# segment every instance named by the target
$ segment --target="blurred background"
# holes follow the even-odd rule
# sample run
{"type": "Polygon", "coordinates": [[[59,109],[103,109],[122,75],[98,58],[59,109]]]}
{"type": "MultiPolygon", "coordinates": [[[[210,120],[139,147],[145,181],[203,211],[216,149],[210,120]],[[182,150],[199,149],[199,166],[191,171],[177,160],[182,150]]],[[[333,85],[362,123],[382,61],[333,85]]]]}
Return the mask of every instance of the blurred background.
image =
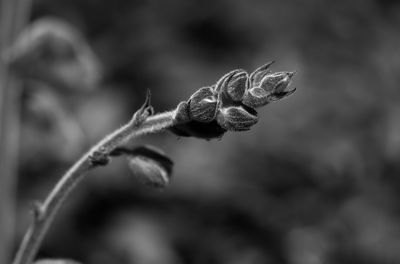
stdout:
{"type": "MultiPolygon", "coordinates": [[[[105,135],[128,120],[143,101],[147,88],[152,90],[152,103],[156,111],[170,110],[200,87],[213,84],[226,72],[238,68],[251,70],[271,60],[276,60],[272,70],[298,71],[291,86],[299,88],[294,95],[259,110],[260,122],[248,132],[227,134],[220,140],[205,141],[193,138],[180,138],[168,132],[139,139],[133,144],[153,144],[163,149],[175,162],[172,181],[168,187],[160,191],[142,185],[130,172],[124,159],[116,159],[107,168],[94,170],[76,189],[58,215],[39,252],[39,258],[70,258],[88,264],[220,263],[225,264],[281,263],[294,264],[351,263],[400,263],[400,118],[400,2],[392,0],[318,1],[206,0],[134,1],[114,0],[33,0],[29,17],[32,22],[47,19],[48,25],[54,25],[54,32],[72,43],[73,48],[61,41],[41,46],[41,55],[29,56],[23,43],[18,47],[25,55],[17,69],[24,73],[21,96],[21,114],[18,168],[14,199],[16,214],[13,248],[16,249],[31,219],[29,211],[33,200],[42,200],[66,169],[86,150],[105,135]],[[46,83],[34,76],[42,74],[50,76],[46,83]]],[[[6,224],[10,216],[2,211],[0,216],[6,224]]]]}

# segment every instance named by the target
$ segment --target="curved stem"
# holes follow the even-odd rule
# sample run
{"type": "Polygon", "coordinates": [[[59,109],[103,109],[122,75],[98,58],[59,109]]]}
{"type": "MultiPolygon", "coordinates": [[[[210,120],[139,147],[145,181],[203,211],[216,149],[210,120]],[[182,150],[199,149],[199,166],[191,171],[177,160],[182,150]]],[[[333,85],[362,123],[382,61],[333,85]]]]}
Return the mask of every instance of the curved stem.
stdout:
{"type": "Polygon", "coordinates": [[[34,220],[27,232],[14,260],[13,264],[31,264],[37,252],[46,232],[51,224],[57,212],[69,194],[91,169],[107,164],[111,153],[114,149],[125,142],[134,138],[145,134],[159,132],[175,124],[174,117],[175,113],[174,111],[158,114],[153,116],[147,117],[145,106],[134,115],[132,120],[103,139],[77,161],[65,174],[50,193],[43,204],[36,204],[34,210],[34,220]]]}

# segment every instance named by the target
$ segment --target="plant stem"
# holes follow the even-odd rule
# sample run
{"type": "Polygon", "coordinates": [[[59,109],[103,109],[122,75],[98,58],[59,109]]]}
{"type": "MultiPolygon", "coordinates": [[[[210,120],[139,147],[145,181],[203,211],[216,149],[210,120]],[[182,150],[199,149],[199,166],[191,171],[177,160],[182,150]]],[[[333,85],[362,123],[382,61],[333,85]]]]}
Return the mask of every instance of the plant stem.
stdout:
{"type": "MultiPolygon", "coordinates": [[[[0,263],[8,263],[10,258],[14,235],[15,215],[15,203],[18,161],[19,140],[20,118],[20,98],[21,82],[14,77],[10,72],[9,66],[0,59],[0,216],[0,263]]],[[[31,4],[31,0],[0,0],[0,58],[4,51],[9,48],[28,20],[31,4]]]]}
{"type": "Polygon", "coordinates": [[[102,165],[106,165],[111,152],[117,147],[126,142],[134,138],[145,134],[159,132],[175,124],[174,117],[175,113],[174,111],[162,113],[139,120],[140,110],[134,115],[132,120],[103,139],[77,161],[64,175],[47,197],[43,204],[36,204],[34,211],[34,220],[28,230],[14,260],[13,264],[31,264],[37,252],[46,232],[51,224],[57,212],[69,194],[74,188],[84,177],[90,170],[102,165]]]}

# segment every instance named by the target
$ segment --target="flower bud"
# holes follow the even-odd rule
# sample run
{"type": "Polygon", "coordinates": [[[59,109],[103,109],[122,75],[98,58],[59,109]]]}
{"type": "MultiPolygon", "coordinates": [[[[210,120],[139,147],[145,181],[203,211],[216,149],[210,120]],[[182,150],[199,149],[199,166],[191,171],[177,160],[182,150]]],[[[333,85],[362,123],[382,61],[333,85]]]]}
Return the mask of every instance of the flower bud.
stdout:
{"type": "Polygon", "coordinates": [[[264,76],[259,85],[262,88],[266,91],[271,93],[275,93],[275,92],[279,93],[285,90],[288,86],[290,83],[291,79],[294,75],[294,73],[292,72],[277,72],[275,73],[271,73],[264,76]]]}
{"type": "Polygon", "coordinates": [[[184,123],[190,121],[189,109],[189,105],[187,102],[183,101],[179,103],[175,111],[174,118],[175,123],[184,123]]]}
{"type": "Polygon", "coordinates": [[[276,101],[288,96],[292,94],[296,91],[296,88],[293,88],[293,89],[277,93],[274,93],[268,96],[269,101],[276,101]]]}
{"type": "MultiPolygon", "coordinates": [[[[293,72],[285,72],[284,77],[278,82],[270,93],[269,97],[268,95],[270,101],[275,101],[283,98],[284,97],[288,96],[295,92],[296,88],[290,89],[289,90],[289,86],[291,82],[291,80],[295,73],[293,72]]],[[[268,76],[264,77],[267,78],[267,77],[268,76]]]]}
{"type": "Polygon", "coordinates": [[[219,79],[215,85],[214,89],[218,94],[222,91],[227,90],[225,89],[227,85],[235,74],[236,74],[243,70],[234,70],[230,72],[229,72],[219,79]]]}
{"type": "Polygon", "coordinates": [[[244,70],[240,70],[240,71],[234,74],[228,83],[226,88],[226,92],[231,99],[236,102],[240,102],[243,98],[243,96],[247,88],[248,82],[248,74],[244,70]]]}
{"type": "Polygon", "coordinates": [[[191,119],[196,121],[203,122],[211,122],[215,117],[217,112],[218,104],[219,104],[217,99],[212,88],[210,87],[203,87],[198,90],[190,97],[189,102],[189,115],[191,119]]]}
{"type": "Polygon", "coordinates": [[[147,185],[155,187],[165,187],[169,182],[171,175],[172,171],[173,161],[161,151],[153,147],[147,146],[141,146],[129,151],[128,158],[129,166],[134,175],[138,177],[147,185]]]}
{"type": "Polygon", "coordinates": [[[296,74],[293,72],[288,72],[286,77],[279,81],[275,88],[275,91],[273,92],[279,93],[284,92],[290,84],[292,77],[296,74]]]}
{"type": "Polygon", "coordinates": [[[245,106],[233,106],[231,107],[223,108],[218,112],[217,117],[217,121],[219,125],[223,128],[227,130],[234,131],[245,131],[251,129],[249,128],[258,122],[257,112],[253,109],[245,106]]]}
{"type": "Polygon", "coordinates": [[[252,87],[257,87],[264,76],[271,73],[271,72],[269,69],[269,68],[274,62],[275,61],[271,61],[261,66],[255,70],[251,73],[249,79],[251,88],[252,87]]]}
{"type": "Polygon", "coordinates": [[[259,87],[255,87],[246,91],[242,103],[247,106],[250,107],[255,108],[263,106],[269,103],[269,97],[268,99],[269,94],[263,89],[259,87]]]}

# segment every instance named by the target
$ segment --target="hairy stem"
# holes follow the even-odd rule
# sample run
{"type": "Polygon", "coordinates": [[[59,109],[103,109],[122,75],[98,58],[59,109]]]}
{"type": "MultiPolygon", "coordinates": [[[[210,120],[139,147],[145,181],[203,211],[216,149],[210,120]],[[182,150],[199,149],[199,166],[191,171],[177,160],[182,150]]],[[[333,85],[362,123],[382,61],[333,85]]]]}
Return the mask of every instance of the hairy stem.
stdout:
{"type": "Polygon", "coordinates": [[[173,111],[163,113],[148,117],[143,117],[143,112],[139,110],[134,116],[132,120],[103,139],[77,161],[64,175],[47,197],[43,204],[36,204],[34,211],[34,220],[28,230],[14,260],[13,264],[28,264],[32,263],[46,232],[51,224],[57,212],[69,194],[74,188],[84,177],[90,170],[102,165],[106,165],[111,153],[115,148],[128,141],[136,137],[146,134],[159,132],[175,124],[174,118],[175,112],[173,111]]]}

